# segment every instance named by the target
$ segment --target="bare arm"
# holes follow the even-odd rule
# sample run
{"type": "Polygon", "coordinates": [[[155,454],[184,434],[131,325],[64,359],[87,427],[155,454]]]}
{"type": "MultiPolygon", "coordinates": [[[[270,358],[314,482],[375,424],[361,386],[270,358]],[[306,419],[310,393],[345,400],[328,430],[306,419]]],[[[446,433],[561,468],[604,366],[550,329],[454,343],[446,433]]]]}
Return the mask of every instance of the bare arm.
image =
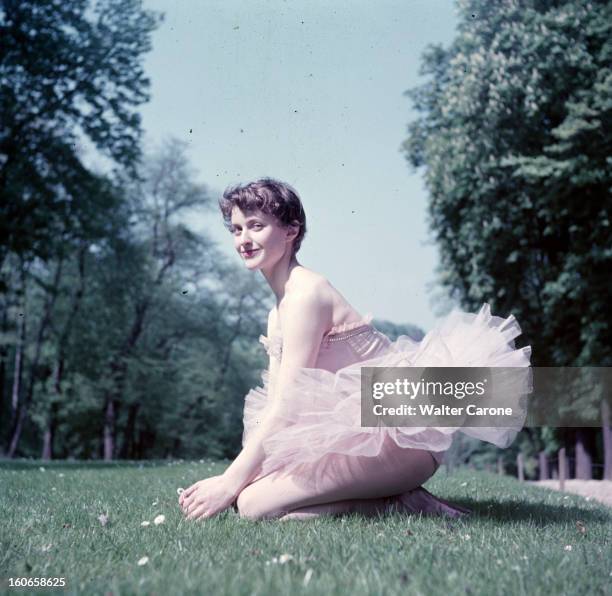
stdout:
{"type": "Polygon", "coordinates": [[[283,349],[281,362],[278,368],[273,389],[272,402],[260,427],[255,431],[234,461],[225,472],[224,476],[237,495],[258,473],[265,456],[261,441],[277,428],[279,423],[278,414],[287,405],[282,402],[286,389],[291,386],[299,369],[304,367],[311,368],[315,365],[322,338],[331,317],[331,305],[323,297],[322,293],[313,290],[287,300],[283,314],[283,349]]]}

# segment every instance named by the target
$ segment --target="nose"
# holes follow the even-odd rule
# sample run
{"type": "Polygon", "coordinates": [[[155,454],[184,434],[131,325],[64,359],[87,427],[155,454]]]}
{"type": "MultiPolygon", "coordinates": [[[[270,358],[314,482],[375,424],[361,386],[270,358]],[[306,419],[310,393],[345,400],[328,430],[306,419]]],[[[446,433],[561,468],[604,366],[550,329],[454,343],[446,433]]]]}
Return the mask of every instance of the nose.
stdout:
{"type": "Polygon", "coordinates": [[[239,242],[240,246],[249,245],[251,242],[250,235],[250,231],[247,229],[243,229],[240,234],[239,237],[239,242]]]}

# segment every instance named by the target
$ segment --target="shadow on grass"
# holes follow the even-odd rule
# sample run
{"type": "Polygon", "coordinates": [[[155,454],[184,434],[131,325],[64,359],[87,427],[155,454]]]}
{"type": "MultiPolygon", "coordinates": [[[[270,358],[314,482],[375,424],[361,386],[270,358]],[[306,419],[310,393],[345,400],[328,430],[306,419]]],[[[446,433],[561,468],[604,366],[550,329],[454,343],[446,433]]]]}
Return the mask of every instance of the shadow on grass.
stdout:
{"type": "Polygon", "coordinates": [[[598,522],[612,522],[612,515],[601,511],[587,510],[578,506],[554,505],[534,502],[530,501],[510,502],[495,500],[482,500],[476,501],[453,499],[452,502],[472,510],[472,514],[462,519],[466,521],[477,518],[487,518],[501,523],[506,522],[530,522],[539,527],[546,527],[552,524],[565,524],[569,521],[598,522]]]}

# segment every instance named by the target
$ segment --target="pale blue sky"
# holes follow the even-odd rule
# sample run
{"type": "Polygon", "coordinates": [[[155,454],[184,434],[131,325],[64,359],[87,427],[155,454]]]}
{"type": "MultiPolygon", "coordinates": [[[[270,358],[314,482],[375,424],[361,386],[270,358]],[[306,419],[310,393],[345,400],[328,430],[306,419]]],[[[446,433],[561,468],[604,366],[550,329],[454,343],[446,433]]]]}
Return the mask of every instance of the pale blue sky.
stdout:
{"type": "MultiPolygon", "coordinates": [[[[454,35],[456,11],[452,0],[352,1],[254,1],[146,0],[144,6],[165,12],[165,21],[153,36],[154,47],[145,64],[152,83],[152,101],[142,109],[148,143],[156,143],[171,135],[189,141],[191,161],[216,198],[229,185],[271,175],[296,187],[306,208],[308,232],[298,256],[302,264],[323,274],[360,312],[402,323],[415,323],[427,331],[436,321],[426,284],[433,282],[438,250],[431,244],[425,218],[427,197],[420,172],[412,175],[400,150],[408,122],[415,117],[404,91],[423,82],[418,74],[421,52],[429,42],[448,44],[454,35]]],[[[220,241],[237,264],[241,263],[218,213],[198,221],[198,227],[220,241]]]]}

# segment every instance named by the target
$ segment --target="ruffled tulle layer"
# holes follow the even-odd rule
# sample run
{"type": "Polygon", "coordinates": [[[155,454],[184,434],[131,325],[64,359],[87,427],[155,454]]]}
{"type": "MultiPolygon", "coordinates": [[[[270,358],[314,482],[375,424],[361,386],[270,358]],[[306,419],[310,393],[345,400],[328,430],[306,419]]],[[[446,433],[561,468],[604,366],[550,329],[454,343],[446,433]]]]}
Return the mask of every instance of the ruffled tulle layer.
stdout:
{"type": "MultiPolygon", "coordinates": [[[[522,332],[514,316],[503,318],[491,315],[489,305],[485,303],[477,314],[454,310],[419,342],[407,336],[399,336],[382,355],[350,365],[334,373],[321,369],[301,368],[293,385],[280,396],[276,418],[275,431],[261,440],[265,455],[261,475],[275,471],[293,475],[312,476],[315,465],[321,474],[339,464],[341,458],[363,456],[373,457],[380,454],[384,443],[390,439],[402,448],[441,452],[449,448],[456,432],[486,441],[503,448],[510,444],[524,424],[526,395],[531,391],[530,363],[531,347],[515,348],[514,339],[522,332]],[[507,383],[502,375],[497,381],[498,392],[491,399],[505,405],[512,402],[517,413],[504,428],[478,427],[361,427],[361,369],[366,366],[459,367],[522,367],[526,374],[519,385],[515,374],[507,383]]],[[[266,417],[268,409],[269,373],[265,369],[262,374],[263,386],[250,390],[245,399],[243,446],[266,417]]]]}

